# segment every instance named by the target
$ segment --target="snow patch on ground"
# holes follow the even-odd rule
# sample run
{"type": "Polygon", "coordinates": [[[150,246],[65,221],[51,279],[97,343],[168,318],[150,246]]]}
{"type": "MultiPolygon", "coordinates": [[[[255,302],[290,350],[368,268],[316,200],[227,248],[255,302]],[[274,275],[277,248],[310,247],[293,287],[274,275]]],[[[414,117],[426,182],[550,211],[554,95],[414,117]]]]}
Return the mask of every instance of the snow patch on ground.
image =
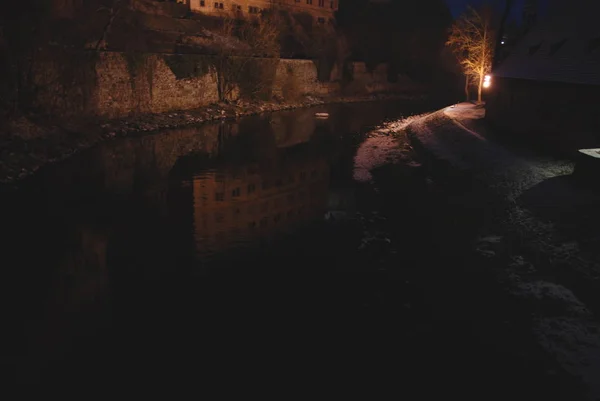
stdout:
{"type": "Polygon", "coordinates": [[[593,401],[599,400],[600,394],[600,326],[592,321],[566,317],[552,317],[537,319],[535,334],[543,348],[557,359],[563,368],[586,384],[586,399],[593,401]]]}
{"type": "Polygon", "coordinates": [[[387,123],[368,133],[367,138],[360,146],[354,158],[354,179],[359,182],[370,182],[372,179],[371,171],[386,164],[398,162],[402,159],[405,152],[400,146],[396,133],[400,132],[413,122],[423,117],[423,115],[415,115],[404,119],[387,123]]]}
{"type": "MultiPolygon", "coordinates": [[[[520,197],[529,189],[551,178],[573,173],[573,163],[534,157],[522,157],[490,140],[483,124],[479,120],[484,117],[485,109],[471,104],[458,104],[429,115],[411,124],[409,130],[424,147],[436,157],[449,163],[456,169],[465,171],[488,185],[490,189],[507,202],[506,226],[510,228],[513,237],[529,244],[537,251],[555,261],[568,261],[570,268],[582,272],[584,278],[594,271],[594,267],[579,259],[579,244],[560,237],[552,224],[538,218],[520,203],[520,197]]],[[[582,380],[588,393],[586,399],[600,401],[600,326],[586,307],[571,290],[559,284],[529,278],[537,269],[522,256],[508,254],[508,266],[503,271],[509,291],[523,302],[534,317],[532,329],[540,345],[559,362],[564,369],[582,380]]],[[[490,235],[475,241],[474,248],[482,257],[495,258],[504,253],[502,237],[490,235]]],[[[537,193],[536,197],[568,197],[577,195],[568,184],[556,181],[551,193],[537,193]]]]}
{"type": "Polygon", "coordinates": [[[466,103],[466,102],[450,106],[444,109],[444,114],[451,118],[472,119],[481,119],[485,117],[485,109],[482,105],[480,106],[473,105],[472,103],[466,103]]]}
{"type": "Polygon", "coordinates": [[[396,162],[401,159],[402,151],[399,146],[398,141],[395,137],[376,136],[367,139],[359,148],[355,157],[354,164],[354,172],[353,176],[356,181],[363,182],[368,182],[372,180],[371,170],[386,164],[396,162]]]}
{"type": "Polygon", "coordinates": [[[593,320],[593,315],[579,299],[568,289],[561,285],[545,281],[521,282],[519,276],[511,273],[511,291],[514,295],[531,303],[536,316],[532,322],[532,329],[537,341],[547,353],[553,356],[565,370],[575,377],[579,378],[586,388],[586,400],[596,401],[600,395],[600,325],[593,320]]]}
{"type": "Polygon", "coordinates": [[[582,302],[574,295],[572,291],[561,285],[544,281],[536,281],[532,282],[518,282],[512,289],[513,294],[521,298],[523,298],[543,306],[547,305],[552,307],[544,312],[548,313],[565,313],[570,316],[590,316],[590,312],[582,302]]]}
{"type": "Polygon", "coordinates": [[[487,139],[488,134],[482,124],[477,125],[477,120],[484,118],[485,110],[479,106],[464,103],[434,113],[410,125],[411,130],[422,144],[437,157],[450,163],[456,168],[464,171],[468,170],[474,172],[476,176],[491,184],[495,190],[510,200],[516,199],[530,188],[549,178],[559,175],[567,175],[572,173],[573,169],[572,163],[551,161],[543,159],[535,160],[521,158],[510,151],[487,139]],[[473,129],[474,124],[478,130],[473,129]]]}

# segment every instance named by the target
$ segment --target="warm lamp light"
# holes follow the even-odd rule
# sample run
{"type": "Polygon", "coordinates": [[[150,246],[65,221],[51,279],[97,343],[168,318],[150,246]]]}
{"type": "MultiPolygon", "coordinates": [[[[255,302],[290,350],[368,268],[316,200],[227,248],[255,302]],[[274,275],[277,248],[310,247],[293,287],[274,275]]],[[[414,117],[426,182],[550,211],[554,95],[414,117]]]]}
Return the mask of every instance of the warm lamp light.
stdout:
{"type": "Polygon", "coordinates": [[[491,77],[490,75],[486,75],[484,78],[483,86],[484,88],[488,88],[491,87],[491,77]]]}

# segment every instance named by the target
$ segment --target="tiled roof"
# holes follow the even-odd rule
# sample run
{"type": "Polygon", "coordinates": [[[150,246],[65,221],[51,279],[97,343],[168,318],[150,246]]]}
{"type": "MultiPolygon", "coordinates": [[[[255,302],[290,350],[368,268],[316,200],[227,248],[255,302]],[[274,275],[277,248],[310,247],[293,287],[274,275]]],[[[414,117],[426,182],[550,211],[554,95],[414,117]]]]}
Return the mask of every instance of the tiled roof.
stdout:
{"type": "Polygon", "coordinates": [[[552,12],[533,27],[529,33],[519,42],[511,54],[498,68],[493,71],[493,75],[500,77],[591,85],[600,85],[600,5],[598,0],[591,2],[583,1],[583,5],[579,2],[569,10],[561,8],[559,12],[552,12]]]}

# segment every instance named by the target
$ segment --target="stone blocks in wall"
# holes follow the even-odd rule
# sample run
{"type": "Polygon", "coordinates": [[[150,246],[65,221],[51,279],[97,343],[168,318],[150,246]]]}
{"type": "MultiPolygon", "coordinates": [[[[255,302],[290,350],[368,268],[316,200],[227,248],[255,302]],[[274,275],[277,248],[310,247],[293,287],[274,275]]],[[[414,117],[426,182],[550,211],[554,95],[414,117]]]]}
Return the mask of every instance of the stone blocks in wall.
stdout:
{"type": "MultiPolygon", "coordinates": [[[[218,93],[214,57],[189,54],[184,55],[107,52],[54,53],[46,55],[47,61],[40,64],[36,73],[36,105],[47,113],[63,117],[86,117],[119,118],[133,114],[154,113],[194,109],[218,102],[218,93]]],[[[293,102],[306,95],[328,96],[340,92],[339,83],[317,81],[317,66],[311,60],[294,60],[280,59],[275,67],[271,94],[280,100],[293,102]]],[[[265,59],[268,64],[272,61],[265,59]]]]}
{"type": "Polygon", "coordinates": [[[89,115],[95,106],[96,84],[96,75],[95,66],[97,58],[97,53],[77,52],[71,52],[53,49],[51,51],[43,50],[36,54],[36,62],[32,64],[32,81],[28,82],[27,90],[32,97],[30,106],[46,114],[60,116],[89,115]]]}
{"type": "MultiPolygon", "coordinates": [[[[114,118],[137,113],[158,113],[176,110],[188,110],[198,108],[218,101],[215,73],[211,71],[195,76],[178,78],[165,61],[166,56],[158,55],[129,55],[122,53],[102,53],[99,61],[96,66],[97,76],[97,98],[95,114],[105,117],[114,118]]],[[[187,57],[196,57],[192,55],[187,57]]]]}
{"type": "MultiPolygon", "coordinates": [[[[218,101],[217,84],[216,76],[214,70],[210,70],[204,74],[194,77],[178,79],[162,57],[158,55],[154,68],[154,78],[152,92],[152,104],[151,108],[153,113],[157,113],[175,110],[187,110],[201,107],[218,101]]],[[[192,55],[188,57],[196,57],[192,55]]]]}
{"type": "Polygon", "coordinates": [[[323,83],[318,81],[318,76],[317,67],[313,61],[307,60],[280,59],[277,69],[273,89],[273,95],[288,101],[292,101],[304,95],[314,95],[325,96],[335,94],[339,92],[339,83],[323,83]]]}

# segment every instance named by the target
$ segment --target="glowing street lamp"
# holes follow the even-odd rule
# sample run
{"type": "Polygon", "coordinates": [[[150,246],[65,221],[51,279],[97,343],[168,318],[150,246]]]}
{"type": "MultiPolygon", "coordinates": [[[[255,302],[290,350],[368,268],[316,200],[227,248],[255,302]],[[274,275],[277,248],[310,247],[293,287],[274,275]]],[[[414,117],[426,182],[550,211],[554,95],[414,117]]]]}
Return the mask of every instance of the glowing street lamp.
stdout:
{"type": "Polygon", "coordinates": [[[491,87],[491,77],[490,75],[486,75],[484,78],[483,86],[484,88],[488,88],[491,87]]]}

